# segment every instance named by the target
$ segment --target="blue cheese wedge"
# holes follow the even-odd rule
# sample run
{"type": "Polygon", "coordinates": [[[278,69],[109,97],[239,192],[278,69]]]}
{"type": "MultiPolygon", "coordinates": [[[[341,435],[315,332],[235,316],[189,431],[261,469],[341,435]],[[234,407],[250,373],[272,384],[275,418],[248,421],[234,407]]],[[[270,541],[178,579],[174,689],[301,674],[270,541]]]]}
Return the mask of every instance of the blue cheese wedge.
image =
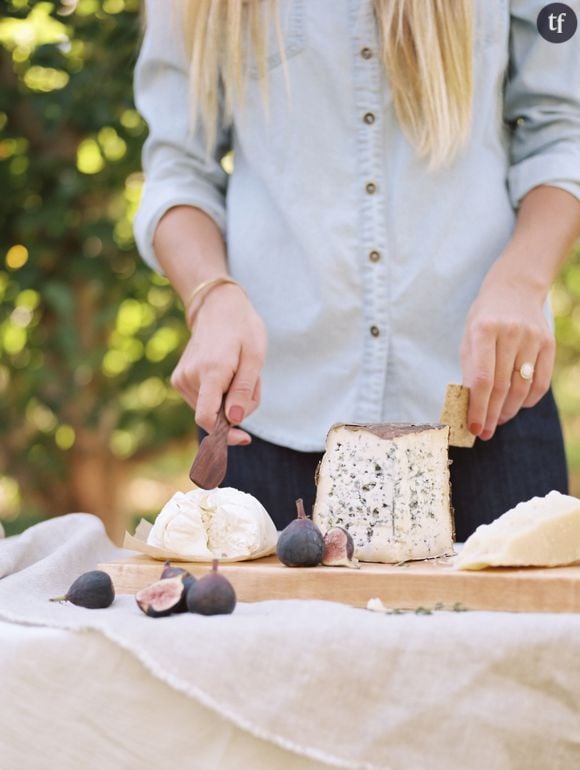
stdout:
{"type": "Polygon", "coordinates": [[[332,426],[327,437],[325,451],[317,473],[317,490],[312,519],[324,533],[334,526],[345,527],[353,537],[356,557],[361,561],[391,563],[442,556],[453,552],[453,522],[451,510],[448,450],[449,426],[439,424],[419,425],[404,423],[388,424],[340,424],[332,426]]]}
{"type": "Polygon", "coordinates": [[[550,567],[570,564],[580,560],[580,499],[552,491],[544,497],[536,497],[515,506],[490,524],[479,526],[467,540],[454,564],[455,568],[475,570],[487,567],[543,566],[550,567]]]}

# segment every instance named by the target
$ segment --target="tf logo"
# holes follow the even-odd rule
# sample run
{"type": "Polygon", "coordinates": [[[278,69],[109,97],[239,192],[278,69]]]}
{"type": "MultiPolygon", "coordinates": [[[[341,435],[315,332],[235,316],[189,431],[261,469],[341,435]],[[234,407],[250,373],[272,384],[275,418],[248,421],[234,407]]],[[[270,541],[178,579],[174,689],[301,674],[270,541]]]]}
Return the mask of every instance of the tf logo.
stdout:
{"type": "Polygon", "coordinates": [[[577,17],[573,9],[569,6],[563,3],[550,3],[542,9],[538,15],[537,22],[537,28],[541,36],[550,43],[563,43],[571,39],[577,30],[578,22],[577,17]]]}

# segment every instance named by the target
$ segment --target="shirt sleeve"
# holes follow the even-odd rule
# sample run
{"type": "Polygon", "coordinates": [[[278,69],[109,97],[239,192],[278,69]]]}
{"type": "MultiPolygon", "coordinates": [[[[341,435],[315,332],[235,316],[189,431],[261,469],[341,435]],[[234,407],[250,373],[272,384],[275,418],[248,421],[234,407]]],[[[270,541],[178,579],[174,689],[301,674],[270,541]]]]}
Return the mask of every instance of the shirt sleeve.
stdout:
{"type": "Polygon", "coordinates": [[[173,3],[168,0],[145,0],[145,31],[133,73],[133,88],[135,105],[148,126],[149,132],[142,149],[141,161],[145,179],[140,202],[133,223],[133,230],[137,248],[143,260],[159,273],[163,272],[153,249],[153,237],[158,223],[168,209],[177,205],[189,205],[200,208],[214,220],[224,235],[225,231],[225,197],[228,178],[219,161],[230,147],[230,131],[219,118],[216,147],[211,156],[207,156],[205,134],[200,124],[192,131],[188,97],[189,89],[187,58],[173,3]]]}
{"type": "MultiPolygon", "coordinates": [[[[540,0],[511,0],[510,59],[504,94],[504,119],[513,126],[508,186],[512,205],[517,208],[522,198],[534,187],[544,184],[565,189],[580,200],[580,29],[565,43],[551,43],[544,39],[537,30],[537,15],[545,4],[540,0]]],[[[580,18],[580,0],[567,0],[570,6],[580,18]]]]}

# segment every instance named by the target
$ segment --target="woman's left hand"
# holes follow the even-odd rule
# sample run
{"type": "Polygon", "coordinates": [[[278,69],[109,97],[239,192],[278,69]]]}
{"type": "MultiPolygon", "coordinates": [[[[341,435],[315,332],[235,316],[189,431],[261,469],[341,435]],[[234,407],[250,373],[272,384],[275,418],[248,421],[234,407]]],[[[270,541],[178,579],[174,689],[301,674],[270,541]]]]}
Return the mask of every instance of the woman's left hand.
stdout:
{"type": "Polygon", "coordinates": [[[533,407],[549,389],[554,365],[555,339],[542,310],[546,295],[522,275],[513,276],[500,258],[490,270],[468,315],[461,348],[461,360],[464,384],[471,389],[468,422],[470,431],[484,440],[491,439],[497,427],[514,417],[522,407],[533,407]],[[533,364],[533,377],[528,381],[519,373],[523,363],[533,364]]]}

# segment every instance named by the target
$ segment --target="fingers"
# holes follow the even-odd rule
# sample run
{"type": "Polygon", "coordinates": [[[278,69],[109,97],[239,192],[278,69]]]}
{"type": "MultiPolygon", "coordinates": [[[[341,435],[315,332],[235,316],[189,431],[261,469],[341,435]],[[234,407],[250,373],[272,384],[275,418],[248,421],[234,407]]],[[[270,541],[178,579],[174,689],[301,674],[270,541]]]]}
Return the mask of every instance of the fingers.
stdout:
{"type": "Polygon", "coordinates": [[[534,374],[531,386],[528,395],[522,405],[524,407],[531,407],[536,405],[549,389],[554,368],[556,351],[556,346],[554,336],[550,334],[540,349],[536,362],[534,374]]]}
{"type": "MultiPolygon", "coordinates": [[[[215,422],[223,397],[223,388],[221,379],[217,376],[212,377],[208,376],[203,379],[200,386],[199,396],[195,405],[195,415],[197,424],[205,430],[209,432],[213,429],[215,422]]],[[[227,441],[228,445],[248,445],[251,441],[251,437],[246,431],[233,427],[228,432],[228,436],[227,441]]]]}
{"type": "Polygon", "coordinates": [[[190,339],[176,367],[171,376],[171,385],[183,398],[190,407],[195,410],[198,397],[199,379],[192,363],[193,359],[193,339],[190,339]]]}
{"type": "Polygon", "coordinates": [[[512,380],[512,386],[503,406],[498,421],[498,425],[503,424],[514,417],[521,408],[535,406],[549,389],[554,368],[556,347],[554,337],[550,330],[546,328],[545,332],[534,337],[528,336],[527,342],[522,345],[515,359],[512,380]],[[525,380],[518,371],[523,363],[531,363],[534,367],[533,375],[531,380],[525,380]]]}
{"type": "MultiPolygon", "coordinates": [[[[496,428],[498,419],[508,396],[512,391],[512,379],[515,358],[520,345],[521,330],[514,326],[507,329],[496,339],[496,365],[493,380],[493,384],[487,408],[483,430],[479,437],[484,440],[490,439],[496,428]]],[[[511,397],[522,403],[529,387],[522,379],[525,387],[524,392],[519,391],[511,397]]]]}
{"type": "Polygon", "coordinates": [[[555,344],[552,333],[529,329],[512,323],[496,325],[475,324],[468,334],[462,350],[462,361],[464,369],[464,383],[471,388],[468,422],[470,431],[485,441],[494,435],[497,425],[503,424],[516,415],[522,407],[534,406],[549,389],[555,359],[555,344]],[[526,380],[519,373],[519,368],[526,361],[535,366],[533,380],[526,380]]]}
{"type": "Polygon", "coordinates": [[[228,438],[227,443],[233,446],[238,445],[243,446],[247,445],[251,443],[251,436],[246,432],[241,429],[237,428],[231,428],[228,434],[228,438]]]}
{"type": "Polygon", "coordinates": [[[227,418],[234,424],[238,424],[256,408],[259,402],[260,390],[260,381],[259,376],[263,361],[262,357],[258,351],[242,348],[240,360],[234,377],[228,390],[225,409],[227,418]]]}
{"type": "Polygon", "coordinates": [[[225,391],[223,380],[216,370],[212,374],[205,375],[201,380],[199,390],[199,394],[195,408],[195,418],[198,425],[208,432],[212,431],[222,402],[224,389],[225,391]]]}
{"type": "Polygon", "coordinates": [[[497,417],[497,424],[503,424],[514,417],[522,407],[526,401],[533,385],[533,380],[527,380],[522,377],[519,370],[524,362],[528,362],[536,365],[539,351],[538,346],[533,341],[529,341],[526,345],[522,345],[521,352],[516,353],[513,366],[511,386],[501,409],[500,413],[497,417]]]}
{"type": "MultiPolygon", "coordinates": [[[[209,431],[213,425],[223,397],[223,393],[216,380],[206,377],[202,382],[197,402],[196,421],[200,426],[209,431]],[[211,427],[206,428],[213,414],[213,419],[211,427]]],[[[246,431],[233,426],[228,433],[228,445],[247,445],[251,443],[251,436],[246,431]]],[[[256,409],[259,403],[261,390],[261,382],[258,375],[250,398],[246,403],[244,416],[247,416],[256,409]]],[[[245,395],[246,391],[245,387],[234,391],[234,387],[241,368],[240,366],[229,388],[225,409],[227,418],[234,422],[228,415],[232,411],[228,409],[228,399],[235,398],[241,393],[245,395]]],[[[246,375],[242,372],[240,381],[244,386],[247,380],[243,379],[246,375]]],[[[241,405],[235,403],[233,408],[241,405]]]]}
{"type": "MultiPolygon", "coordinates": [[[[224,393],[228,393],[226,405],[226,414],[232,423],[238,423],[255,410],[259,404],[261,395],[261,383],[259,374],[265,353],[265,346],[255,342],[252,350],[241,345],[237,352],[234,345],[228,350],[216,350],[215,345],[208,347],[191,338],[171,378],[171,383],[194,411],[197,424],[209,432],[213,429],[224,393]]],[[[248,433],[240,429],[232,428],[228,434],[228,443],[232,445],[251,443],[251,438],[248,433]]]]}
{"type": "Polygon", "coordinates": [[[261,379],[262,378],[258,377],[252,398],[252,399],[256,406],[260,403],[261,397],[261,379]]]}
{"type": "Polygon", "coordinates": [[[207,431],[212,431],[223,397],[223,393],[227,391],[234,375],[237,363],[237,355],[231,355],[228,351],[212,349],[204,350],[193,336],[188,343],[171,378],[172,385],[195,412],[197,424],[207,431]]]}
{"type": "Polygon", "coordinates": [[[470,388],[470,399],[468,417],[469,430],[476,435],[480,434],[486,422],[488,406],[494,383],[494,376],[496,364],[496,349],[495,330],[491,325],[482,322],[475,324],[469,332],[468,339],[462,351],[464,374],[464,384],[470,388]]]}

